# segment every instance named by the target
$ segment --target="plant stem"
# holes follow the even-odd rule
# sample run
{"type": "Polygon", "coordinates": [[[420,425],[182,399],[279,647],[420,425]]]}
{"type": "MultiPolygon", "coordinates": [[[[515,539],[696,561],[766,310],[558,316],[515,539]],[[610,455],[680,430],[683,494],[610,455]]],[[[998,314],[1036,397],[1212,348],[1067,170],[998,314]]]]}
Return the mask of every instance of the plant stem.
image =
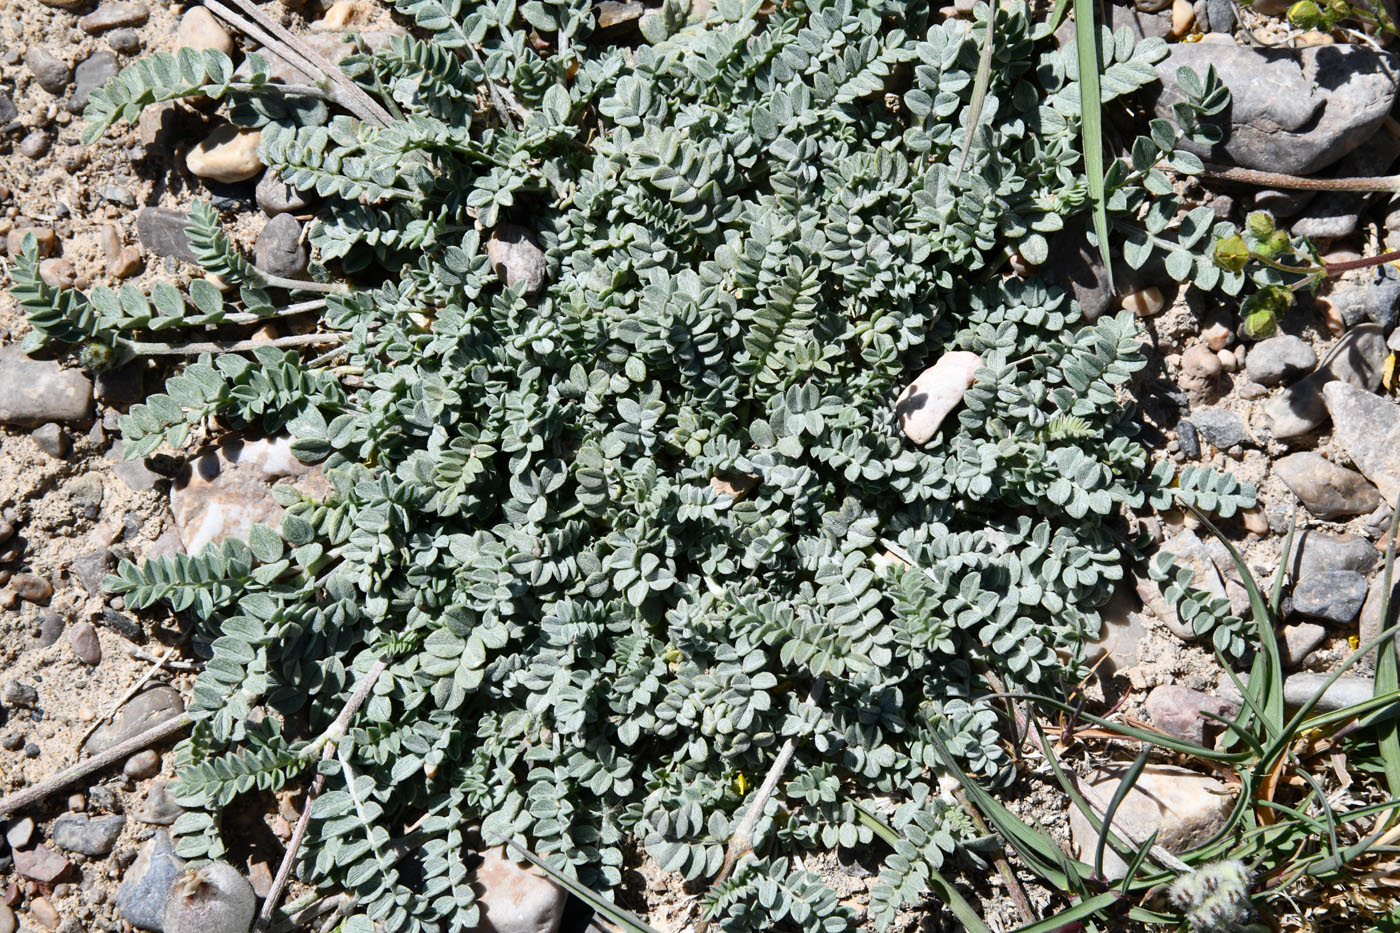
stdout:
{"type": "Polygon", "coordinates": [[[283,308],[276,309],[275,314],[267,315],[260,315],[249,312],[236,312],[226,315],[223,320],[233,324],[248,324],[273,321],[278,319],[324,309],[326,304],[325,299],[315,299],[296,303],[283,308]]]}
{"type": "Polygon", "coordinates": [[[0,800],[0,818],[7,817],[11,814],[40,801],[80,779],[161,741],[188,727],[193,721],[186,712],[160,723],[141,733],[24,790],[0,800]]]}
{"type": "Polygon", "coordinates": [[[340,333],[318,333],[283,337],[271,340],[251,339],[222,344],[213,342],[197,342],[177,345],[164,343],[124,341],[125,346],[134,354],[143,355],[195,355],[206,353],[244,352],[262,347],[296,347],[322,344],[342,341],[348,336],[340,333]]]}
{"type": "MultiPolygon", "coordinates": [[[[1400,175],[1356,177],[1350,178],[1318,178],[1292,175],[1206,163],[1203,171],[1197,176],[1205,179],[1234,182],[1272,188],[1292,190],[1360,192],[1400,192],[1400,175]]],[[[1158,167],[1166,169],[1171,167],[1164,165],[1158,167]]]]}

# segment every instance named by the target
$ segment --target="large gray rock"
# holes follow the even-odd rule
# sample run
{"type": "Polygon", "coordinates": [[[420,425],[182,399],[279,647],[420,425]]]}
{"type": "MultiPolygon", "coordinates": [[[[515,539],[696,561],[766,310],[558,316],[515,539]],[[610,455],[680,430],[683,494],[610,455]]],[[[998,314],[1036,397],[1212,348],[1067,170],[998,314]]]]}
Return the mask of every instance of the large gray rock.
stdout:
{"type": "Polygon", "coordinates": [[[1156,66],[1163,87],[1153,104],[1157,117],[1170,118],[1172,105],[1185,99],[1175,80],[1178,69],[1184,66],[1203,74],[1212,65],[1230,91],[1232,100],[1227,112],[1229,125],[1224,141],[1209,149],[1195,149],[1202,157],[1260,170],[1305,176],[1325,168],[1365,143],[1378,129],[1393,105],[1397,90],[1396,62],[1392,56],[1366,47],[1340,44],[1305,48],[1251,48],[1210,43],[1174,43],[1168,55],[1156,66]]]}
{"type": "Polygon", "coordinates": [[[118,74],[118,62],[114,53],[107,50],[100,50],[88,56],[74,71],[74,90],[68,105],[70,112],[81,113],[88,103],[91,92],[103,86],[118,74]]]}
{"type": "Polygon", "coordinates": [[[1274,465],[1274,472],[1314,516],[1324,520],[1371,512],[1380,504],[1379,493],[1358,473],[1337,465],[1314,452],[1301,452],[1279,459],[1274,465]]]}
{"type": "Polygon", "coordinates": [[[66,813],[56,820],[51,830],[52,841],[61,849],[93,857],[105,856],[111,852],[124,827],[125,819],[122,815],[112,815],[91,817],[78,813],[66,813]]]}
{"type": "Polygon", "coordinates": [[[1312,370],[1317,365],[1317,357],[1311,346],[1295,335],[1281,335],[1263,340],[1250,347],[1246,359],[1246,371],[1251,380],[1265,386],[1272,386],[1284,381],[1296,378],[1312,370]]]}
{"type": "Polygon", "coordinates": [[[143,248],[157,256],[173,258],[189,262],[197,262],[197,257],[190,246],[185,231],[189,224],[189,217],[186,213],[164,208],[146,207],[137,215],[137,233],[143,248]]]}
{"type": "Polygon", "coordinates": [[[289,213],[279,213],[269,219],[258,236],[254,248],[255,265],[265,273],[286,278],[300,277],[307,269],[308,257],[307,250],[301,241],[302,225],[289,213]]]}
{"type": "Polygon", "coordinates": [[[160,830],[142,846],[134,863],[127,869],[117,893],[117,908],[123,919],[139,930],[162,931],[161,916],[163,907],[171,886],[185,864],[175,852],[166,831],[160,830]]]}
{"type": "MultiPolygon", "coordinates": [[[[1374,680],[1369,677],[1342,675],[1328,688],[1314,708],[1318,712],[1334,711],[1368,701],[1374,694],[1374,680]]],[[[1284,701],[1291,706],[1300,706],[1308,702],[1323,686],[1331,675],[1319,673],[1301,672],[1288,676],[1284,683],[1284,701]]]]}
{"type": "Polygon", "coordinates": [[[482,912],[478,933],[557,933],[568,897],[567,892],[534,867],[521,865],[509,859],[499,847],[483,852],[483,862],[476,870],[472,885],[482,912]]]}
{"type": "Polygon", "coordinates": [[[92,406],[92,384],[90,379],[79,370],[62,368],[57,362],[32,360],[16,345],[0,346],[0,423],[31,426],[51,422],[85,421],[90,417],[92,406]]]}
{"type": "Polygon", "coordinates": [[[1242,419],[1234,412],[1216,409],[1203,409],[1192,412],[1192,421],[1200,436],[1217,449],[1226,450],[1238,444],[1244,443],[1248,438],[1242,419]]]}
{"type": "Polygon", "coordinates": [[[113,722],[94,731],[83,745],[83,751],[89,755],[97,754],[143,732],[184,712],[184,703],[178,692],[169,687],[159,686],[142,693],[122,706],[113,722]]]}
{"type": "Polygon", "coordinates": [[[1374,324],[1365,324],[1352,329],[1334,345],[1316,371],[1267,402],[1263,407],[1270,431],[1275,438],[1285,439],[1305,434],[1321,426],[1328,418],[1322,388],[1335,380],[1373,391],[1379,384],[1388,350],[1382,329],[1374,324]]]}
{"type": "Polygon", "coordinates": [[[492,235],[487,244],[487,254],[491,265],[503,282],[508,286],[524,285],[525,294],[533,294],[543,287],[547,274],[547,266],[544,253],[529,230],[515,224],[504,224],[492,235]]]}
{"type": "Polygon", "coordinates": [[[1329,571],[1346,570],[1366,575],[1373,569],[1380,557],[1379,551],[1363,536],[1352,534],[1333,534],[1318,530],[1306,530],[1297,535],[1295,546],[1289,564],[1289,572],[1295,580],[1329,571]]]}
{"type": "Polygon", "coordinates": [[[1346,570],[1329,570],[1303,577],[1293,589],[1292,597],[1295,611],[1307,616],[1336,624],[1346,624],[1355,619],[1367,597],[1368,588],[1366,579],[1361,574],[1346,570]]]}
{"type": "Polygon", "coordinates": [[[1324,388],[1324,399],[1334,425],[1334,436],[1360,471],[1377,486],[1384,501],[1393,503],[1400,494],[1400,408],[1394,403],[1362,389],[1339,382],[1332,382],[1324,388]]]}

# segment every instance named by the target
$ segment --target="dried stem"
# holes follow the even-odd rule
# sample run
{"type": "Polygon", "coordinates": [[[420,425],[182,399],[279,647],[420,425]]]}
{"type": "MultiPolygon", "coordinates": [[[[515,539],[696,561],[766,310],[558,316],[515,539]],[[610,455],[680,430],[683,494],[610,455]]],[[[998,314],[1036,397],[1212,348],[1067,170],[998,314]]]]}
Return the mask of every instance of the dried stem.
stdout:
{"type": "MultiPolygon", "coordinates": [[[[254,928],[255,931],[266,931],[287,883],[296,857],[309,825],[312,804],[325,785],[325,773],[318,773],[308,792],[306,801],[254,928]]],[[[320,747],[322,761],[335,755],[337,742],[345,733],[353,717],[366,700],[375,683],[387,667],[387,662],[379,658],[375,662],[352,694],[333,723],[306,751],[311,755],[320,747]]]]}
{"type": "Polygon", "coordinates": [[[85,777],[135,753],[146,749],[190,726],[193,720],[188,714],[182,713],[63,771],[58,774],[22,791],[0,800],[0,819],[41,801],[50,795],[85,777]]]}
{"type": "Polygon", "coordinates": [[[1203,171],[1198,173],[1198,177],[1205,179],[1240,183],[1270,188],[1293,190],[1356,192],[1400,192],[1400,175],[1341,178],[1326,178],[1299,176],[1207,163],[1203,171]]]}
{"type": "Polygon", "coordinates": [[[347,335],[340,333],[316,333],[318,334],[295,335],[268,340],[255,338],[228,343],[198,342],[177,345],[151,342],[125,342],[125,346],[132,352],[139,355],[196,355],[204,353],[218,353],[241,352],[266,347],[296,347],[316,345],[343,341],[347,335]]]}

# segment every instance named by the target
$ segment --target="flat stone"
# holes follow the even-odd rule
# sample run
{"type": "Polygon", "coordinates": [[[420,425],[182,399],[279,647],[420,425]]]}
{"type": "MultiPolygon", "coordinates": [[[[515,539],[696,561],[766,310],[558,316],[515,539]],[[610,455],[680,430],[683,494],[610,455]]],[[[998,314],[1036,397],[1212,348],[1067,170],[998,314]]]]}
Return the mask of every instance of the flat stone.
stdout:
{"type": "Polygon", "coordinates": [[[1280,335],[1262,340],[1251,347],[1246,359],[1246,370],[1250,379],[1262,385],[1270,386],[1295,379],[1312,370],[1317,365],[1317,357],[1311,346],[1300,338],[1292,335],[1280,335]]]}
{"type": "Polygon", "coordinates": [[[1300,452],[1285,457],[1275,462],[1273,471],[1313,515],[1320,519],[1329,520],[1344,516],[1370,513],[1380,504],[1380,496],[1361,474],[1337,465],[1314,452],[1300,452]]]}
{"type": "Polygon", "coordinates": [[[505,224],[495,231],[487,243],[487,254],[491,265],[503,282],[509,287],[523,285],[526,294],[533,294],[539,291],[544,285],[547,274],[547,266],[544,253],[537,244],[533,233],[519,225],[505,224]]]}
{"type": "Polygon", "coordinates": [[[1243,422],[1240,416],[1231,411],[1208,409],[1192,411],[1192,422],[1201,436],[1214,447],[1221,450],[1227,450],[1236,445],[1245,443],[1248,439],[1243,422]]]}
{"type": "Polygon", "coordinates": [[[178,692],[169,687],[158,686],[140,694],[121,707],[112,723],[99,727],[83,744],[83,752],[87,755],[94,755],[104,751],[184,712],[184,703],[178,692]]]}
{"type": "Polygon", "coordinates": [[[30,359],[16,344],[0,347],[0,423],[34,426],[49,422],[85,421],[90,417],[92,408],[92,383],[80,370],[65,369],[55,362],[30,359]]]}
{"type": "Polygon", "coordinates": [[[1189,420],[1183,419],[1177,423],[1176,433],[1179,449],[1185,458],[1193,460],[1199,458],[1201,454],[1200,439],[1199,434],[1193,422],[1189,420]]]}
{"type": "MultiPolygon", "coordinates": [[[[1156,842],[1172,853],[1182,853],[1205,842],[1223,826],[1233,804],[1235,793],[1221,781],[1181,768],[1158,764],[1148,764],[1123,799],[1114,817],[1113,827],[1127,832],[1140,845],[1156,830],[1156,842]]],[[[1069,813],[1070,839],[1075,856],[1092,862],[1099,834],[1077,807],[1071,807],[1069,813]]],[[[1086,782],[1092,796],[1107,806],[1125,777],[1126,767],[1115,767],[1086,782]]],[[[1127,872],[1128,865],[1109,848],[1105,852],[1103,867],[1107,880],[1121,879],[1127,872]]]]}
{"type": "Polygon", "coordinates": [[[1326,192],[1313,200],[1305,212],[1288,226],[1293,235],[1307,237],[1314,240],[1329,240],[1352,235],[1359,226],[1361,212],[1365,205],[1365,197],[1359,194],[1343,192],[1326,192]]]}
{"type": "Polygon", "coordinates": [[[203,891],[196,894],[197,889],[179,882],[171,890],[162,909],[161,928],[168,933],[203,933],[210,924],[217,930],[232,933],[248,930],[252,924],[256,910],[256,900],[253,890],[241,873],[225,862],[206,862],[198,867],[196,876],[203,891]]]}
{"type": "Polygon", "coordinates": [[[38,254],[41,258],[51,256],[57,251],[58,245],[57,237],[52,228],[26,225],[14,227],[6,236],[6,249],[10,256],[17,256],[22,250],[23,242],[26,236],[32,234],[35,238],[35,243],[38,254]]]}
{"type": "Polygon", "coordinates": [[[190,172],[199,177],[225,183],[245,181],[258,175],[265,168],[257,152],[262,131],[241,129],[230,124],[225,124],[215,129],[186,155],[186,165],[190,172]]]}
{"type": "Polygon", "coordinates": [[[43,604],[47,603],[53,592],[52,584],[42,576],[28,571],[13,575],[10,582],[11,587],[20,598],[32,603],[43,604]]]}
{"type": "Polygon", "coordinates": [[[895,404],[895,414],[905,435],[916,445],[926,445],[934,437],[946,416],[961,403],[963,396],[974,380],[974,372],[984,364],[977,354],[965,351],[952,351],[941,356],[936,363],[919,374],[901,393],[895,404]]]}
{"type": "Polygon", "coordinates": [[[45,845],[40,844],[31,849],[13,851],[14,866],[17,872],[23,877],[36,882],[52,886],[64,878],[71,868],[70,862],[57,852],[45,845]]]}
{"type": "Polygon", "coordinates": [[[93,857],[98,857],[110,854],[124,826],[125,818],[120,815],[97,816],[93,817],[78,813],[65,813],[55,821],[50,832],[52,840],[59,848],[93,857]]]}
{"type": "Polygon", "coordinates": [[[74,74],[74,90],[68,105],[70,112],[81,113],[87,106],[91,92],[100,88],[118,75],[119,67],[115,54],[107,50],[96,51],[76,67],[74,74]]]}
{"type": "Polygon", "coordinates": [[[1387,352],[1382,329],[1374,324],[1363,324],[1347,332],[1331,349],[1317,370],[1265,404],[1263,410],[1274,438],[1285,439],[1308,433],[1324,423],[1328,415],[1323,395],[1324,386],[1336,380],[1372,391],[1379,385],[1387,352]]]}
{"type": "Polygon", "coordinates": [[[89,666],[96,666],[102,661],[102,651],[96,630],[89,622],[83,621],[70,628],[68,632],[68,641],[75,657],[81,662],[89,666]]]}
{"type": "Polygon", "coordinates": [[[31,685],[15,679],[8,679],[0,687],[0,702],[9,707],[17,707],[33,709],[38,705],[39,695],[36,689],[31,685]]]}
{"type": "MultiPolygon", "coordinates": [[[[1229,598],[1225,581],[1204,542],[1192,531],[1185,530],[1165,540],[1161,546],[1161,551],[1172,554],[1176,566],[1192,569],[1192,587],[1215,597],[1229,598]]],[[[1145,577],[1138,577],[1136,581],[1137,592],[1144,605],[1178,637],[1188,642],[1200,637],[1190,623],[1181,620],[1175,609],[1166,599],[1159,584],[1145,577]]]]}
{"type": "Polygon", "coordinates": [[[254,250],[255,267],[271,275],[287,278],[296,278],[304,274],[307,268],[308,256],[306,248],[302,242],[302,226],[290,213],[280,213],[268,219],[256,240],[254,250]]]}
{"type": "Polygon", "coordinates": [[[74,558],[71,565],[71,571],[85,591],[91,596],[99,596],[103,593],[102,585],[110,566],[111,552],[106,546],[86,551],[74,558]]]}
{"type": "Polygon", "coordinates": [[[1327,631],[1324,626],[1306,622],[1285,626],[1282,631],[1284,660],[1287,665],[1293,667],[1300,666],[1312,652],[1316,650],[1326,639],[1327,631]]]}
{"type": "Polygon", "coordinates": [[[1388,54],[1360,46],[1341,44],[1304,48],[1254,48],[1206,43],[1172,44],[1169,54],[1155,66],[1163,85],[1153,104],[1157,117],[1170,118],[1172,105],[1185,97],[1175,81],[1178,69],[1186,65],[1201,74],[1214,65],[1223,84],[1231,89],[1230,124],[1225,140],[1211,148],[1183,144],[1208,160],[1286,174],[1309,175],[1331,165],[1372,138],[1391,109],[1397,92],[1394,59],[1388,54]]]}
{"type": "Polygon", "coordinates": [[[39,86],[48,93],[55,96],[61,95],[66,89],[72,75],[71,67],[46,47],[41,45],[31,45],[25,52],[24,63],[39,86]]]}
{"type": "Polygon", "coordinates": [[[189,245],[185,230],[190,223],[187,213],[164,208],[146,207],[137,215],[137,233],[143,248],[157,256],[174,258],[189,262],[197,262],[197,257],[189,245]]]}
{"type": "Polygon", "coordinates": [[[557,933],[568,897],[568,893],[533,866],[522,866],[509,859],[500,848],[492,848],[483,853],[483,862],[476,870],[472,885],[482,912],[478,933],[557,933]]]}
{"type": "Polygon", "coordinates": [[[234,43],[229,33],[209,11],[202,6],[195,6],[187,10],[183,15],[177,30],[175,48],[187,47],[203,50],[215,50],[232,57],[234,50],[234,43]]]}
{"type": "Polygon", "coordinates": [[[1105,665],[1108,677],[1138,665],[1138,649],[1148,633],[1140,612],[1141,603],[1132,589],[1125,585],[1119,584],[1110,599],[1099,611],[1101,624],[1098,637],[1085,645],[1086,657],[1090,663],[1105,665]]]}
{"type": "Polygon", "coordinates": [[[1296,580],[1323,572],[1337,570],[1348,570],[1367,575],[1380,559],[1380,552],[1364,537],[1351,533],[1335,534],[1314,529],[1301,532],[1297,535],[1289,566],[1289,573],[1296,580]]]}
{"type": "Polygon", "coordinates": [[[16,933],[17,927],[17,920],[13,911],[10,907],[0,902],[0,933],[16,933]]]}
{"type": "Polygon", "coordinates": [[[122,440],[118,439],[113,442],[106,455],[112,469],[128,488],[134,491],[143,491],[151,489],[164,478],[147,467],[144,458],[128,459],[124,456],[124,445],[122,440]]]}
{"type": "Polygon", "coordinates": [[[166,898],[172,885],[186,864],[175,852],[167,832],[161,829],[141,846],[136,859],[126,871],[117,893],[116,905],[120,916],[138,930],[162,931],[162,912],[166,898]]]}
{"type": "Polygon", "coordinates": [[[83,31],[93,35],[115,28],[140,26],[146,23],[148,18],[148,11],[144,3],[130,2],[107,2],[101,4],[91,13],[79,18],[78,25],[83,31]]]}
{"type": "Polygon", "coordinates": [[[290,480],[298,489],[311,494],[323,494],[329,487],[320,467],[303,463],[290,454],[290,438],[284,437],[251,441],[231,441],[191,462],[176,478],[171,491],[171,510],[187,554],[197,555],[208,545],[232,537],[244,538],[255,523],[279,526],[283,509],[272,498],[271,486],[281,480],[290,480]]]}
{"type": "Polygon", "coordinates": [[[10,825],[6,831],[5,839],[11,849],[21,849],[27,847],[33,838],[35,827],[33,819],[29,817],[23,817],[10,825]]]}
{"type": "MultiPolygon", "coordinates": [[[[1373,697],[1375,687],[1373,678],[1343,674],[1327,689],[1314,709],[1321,712],[1334,711],[1368,701],[1373,697]]],[[[1297,707],[1307,703],[1323,686],[1331,675],[1321,673],[1301,672],[1289,675],[1284,682],[1284,700],[1288,705],[1297,707]]]]}
{"type": "Polygon", "coordinates": [[[55,459],[64,459],[71,452],[72,442],[58,424],[50,422],[40,426],[32,431],[30,435],[35,444],[47,455],[55,459]]]}
{"type": "Polygon", "coordinates": [[[1353,571],[1335,570],[1313,574],[1300,579],[1292,592],[1294,610],[1301,614],[1337,624],[1347,624],[1356,618],[1367,596],[1367,581],[1362,575],[1353,571]]]}
{"type": "Polygon", "coordinates": [[[1301,213],[1316,196],[1316,192],[1310,191],[1275,189],[1261,189],[1254,194],[1253,203],[1256,209],[1267,210],[1277,219],[1291,218],[1301,213]]]}
{"type": "Polygon", "coordinates": [[[112,30],[107,36],[108,45],[113,50],[122,54],[133,55],[137,54],[142,48],[142,40],[140,35],[135,29],[124,27],[112,30]]]}
{"type": "Polygon", "coordinates": [[[134,817],[141,822],[153,825],[171,825],[185,811],[168,795],[166,781],[158,781],[151,786],[142,805],[137,810],[134,817]]]}
{"type": "Polygon", "coordinates": [[[1339,382],[1333,382],[1324,387],[1323,396],[1334,426],[1334,436],[1360,471],[1378,487],[1381,497],[1388,503],[1394,503],[1400,494],[1400,444],[1400,407],[1391,401],[1359,388],[1339,382]]]}
{"type": "Polygon", "coordinates": [[[1222,725],[1209,718],[1208,714],[1230,719],[1240,711],[1238,703],[1175,684],[1156,686],[1147,697],[1146,706],[1152,724],[1170,736],[1204,746],[1208,735],[1220,731],[1222,725]]]}
{"type": "Polygon", "coordinates": [[[138,365],[131,364],[117,368],[100,371],[94,377],[94,393],[96,398],[110,406],[124,410],[132,404],[143,401],[145,396],[142,372],[138,365]]]}
{"type": "Polygon", "coordinates": [[[49,647],[56,643],[62,635],[66,625],[64,617],[51,609],[43,612],[40,617],[41,624],[40,647],[49,647]]]}
{"type": "Polygon", "coordinates": [[[41,896],[33,899],[29,904],[30,913],[47,929],[56,930],[60,923],[60,915],[46,897],[41,896]]]}
{"type": "Polygon", "coordinates": [[[275,170],[269,169],[263,175],[256,187],[255,192],[256,204],[270,217],[278,214],[299,212],[309,207],[315,194],[301,191],[281,180],[275,170]]]}

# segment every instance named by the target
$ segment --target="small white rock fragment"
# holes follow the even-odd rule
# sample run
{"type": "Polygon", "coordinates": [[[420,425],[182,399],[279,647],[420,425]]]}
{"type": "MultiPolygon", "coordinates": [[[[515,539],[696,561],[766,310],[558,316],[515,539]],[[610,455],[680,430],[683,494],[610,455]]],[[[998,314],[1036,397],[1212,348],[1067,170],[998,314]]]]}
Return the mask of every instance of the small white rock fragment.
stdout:
{"type": "Polygon", "coordinates": [[[953,351],[944,355],[931,367],[925,370],[905,388],[896,402],[895,409],[902,430],[915,444],[922,445],[930,441],[947,415],[961,402],[966,391],[973,383],[975,370],[984,364],[977,354],[967,351],[953,351]]]}
{"type": "Polygon", "coordinates": [[[1129,311],[1142,318],[1152,317],[1160,313],[1165,308],[1165,298],[1159,287],[1151,286],[1126,293],[1121,299],[1120,306],[1125,310],[1129,311]]]}
{"type": "Polygon", "coordinates": [[[186,156],[186,164],[190,172],[199,177],[227,183],[233,183],[251,179],[265,168],[257,152],[261,136],[261,130],[243,130],[227,124],[217,128],[186,156]]]}

